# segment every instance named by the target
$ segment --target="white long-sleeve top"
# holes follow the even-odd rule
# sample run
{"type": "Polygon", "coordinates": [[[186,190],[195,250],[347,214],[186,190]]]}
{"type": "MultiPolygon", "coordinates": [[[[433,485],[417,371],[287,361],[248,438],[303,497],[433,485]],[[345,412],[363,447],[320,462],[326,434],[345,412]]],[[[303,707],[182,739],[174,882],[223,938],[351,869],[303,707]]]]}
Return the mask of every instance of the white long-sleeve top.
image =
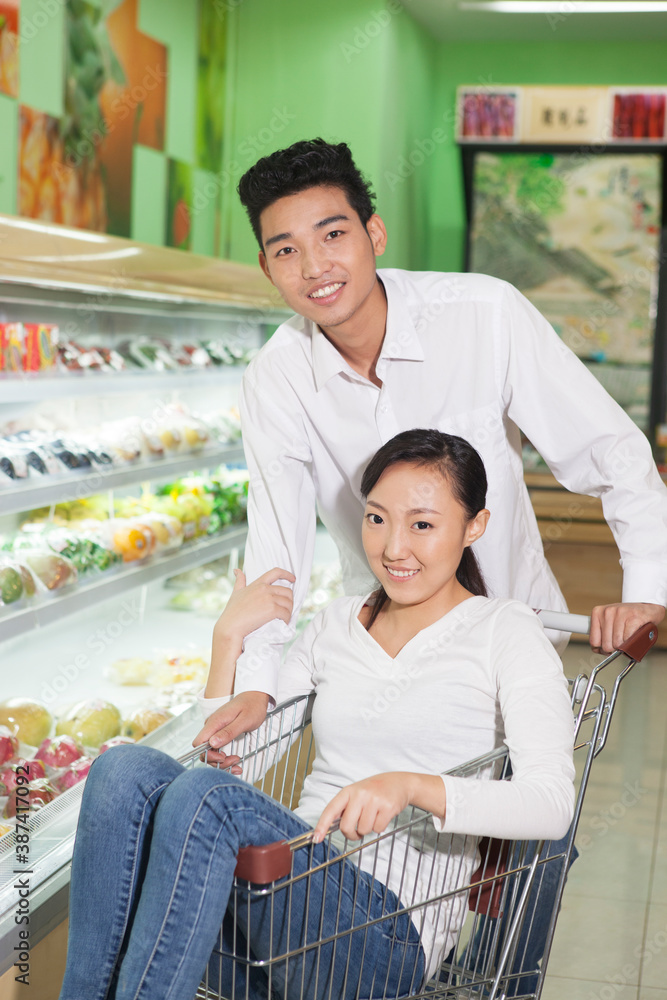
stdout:
{"type": "MultiPolygon", "coordinates": [[[[311,773],[307,776],[296,812],[313,827],[326,804],[346,785],[389,770],[441,775],[447,792],[445,821],[435,818],[427,841],[398,834],[400,844],[382,841],[376,850],[362,850],[359,865],[389,886],[407,906],[468,883],[477,856],[474,844],[465,834],[524,839],[560,838],[567,831],[574,810],[573,721],[568,689],[559,659],[533,611],[516,601],[471,597],[415,637],[392,659],[357,620],[365,598],[337,599],[309,624],[289,651],[280,671],[278,702],[316,691],[312,719],[316,755],[311,773]],[[513,773],[510,782],[451,776],[444,773],[503,744],[509,747],[513,773]]],[[[439,907],[431,905],[415,912],[430,975],[452,946],[465,915],[465,899],[460,896],[439,907]]],[[[206,717],[226,702],[227,698],[199,700],[206,717]]],[[[263,745],[267,737],[267,722],[254,737],[253,745],[263,745]]],[[[263,770],[272,762],[267,755],[263,770]]]]}
{"type": "Polygon", "coordinates": [[[346,594],[360,594],[374,587],[361,546],[362,501],[359,489],[363,469],[377,449],[398,432],[417,427],[435,428],[467,438],[482,455],[488,476],[491,517],[486,534],[474,547],[491,594],[518,599],[533,607],[565,610],[564,601],[545,558],[537,524],[523,480],[519,427],[527,435],[566,489],[599,497],[621,553],[624,600],[667,604],[667,492],[655,467],[647,440],[533,307],[515,288],[490,276],[380,270],[388,304],[386,334],[377,366],[381,389],[354,371],[313,323],[297,315],[283,324],[251,363],[244,377],[241,396],[243,440],[250,473],[249,530],[244,566],[249,582],[276,565],[294,572],[294,615],[290,627],[276,620],[247,637],[237,668],[237,691],[263,690],[275,698],[282,643],[293,636],[293,625],[308,588],[314,544],[316,507],[339,548],[346,594]]]}

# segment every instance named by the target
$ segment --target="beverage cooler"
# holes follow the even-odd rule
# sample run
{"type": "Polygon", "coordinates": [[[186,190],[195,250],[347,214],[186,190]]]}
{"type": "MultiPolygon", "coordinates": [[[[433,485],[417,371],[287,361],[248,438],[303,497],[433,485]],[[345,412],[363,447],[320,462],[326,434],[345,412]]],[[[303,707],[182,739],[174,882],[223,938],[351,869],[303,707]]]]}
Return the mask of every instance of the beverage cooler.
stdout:
{"type": "Polygon", "coordinates": [[[207,675],[212,627],[232,588],[232,569],[242,561],[247,488],[237,406],[240,380],[246,364],[287,311],[259,271],[249,267],[34,221],[0,216],[0,648],[2,652],[0,726],[0,976],[14,964],[23,915],[29,915],[31,948],[66,915],[69,866],[83,780],[93,758],[113,740],[140,740],[176,755],[186,751],[201,725],[194,700],[207,675]]]}

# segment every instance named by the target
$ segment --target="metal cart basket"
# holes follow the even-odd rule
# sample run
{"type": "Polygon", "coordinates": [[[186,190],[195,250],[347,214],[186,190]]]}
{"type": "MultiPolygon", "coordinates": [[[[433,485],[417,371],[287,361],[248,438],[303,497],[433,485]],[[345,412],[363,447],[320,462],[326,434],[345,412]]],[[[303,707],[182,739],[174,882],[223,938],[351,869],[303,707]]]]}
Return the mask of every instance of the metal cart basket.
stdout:
{"type": "MultiPolygon", "coordinates": [[[[419,877],[429,885],[427,900],[402,899],[402,913],[408,912],[420,935],[436,922],[446,941],[437,954],[426,955],[427,976],[408,975],[409,990],[401,995],[447,1000],[466,998],[540,1000],[566,875],[573,856],[575,835],[591,769],[606,742],[621,682],[657,640],[657,628],[647,624],[590,672],[570,680],[574,721],[574,749],[580,777],[573,822],[566,838],[558,843],[501,840],[436,833],[431,816],[411,807],[399,815],[384,833],[348,843],[334,827],[329,833],[325,860],[312,864],[313,848],[310,835],[261,847],[241,849],[228,911],[234,931],[221,934],[197,995],[198,1000],[271,1000],[275,997],[292,997],[340,1000],[390,999],[385,983],[373,980],[370,993],[362,994],[358,983],[338,980],[334,989],[332,968],[343,962],[350,948],[364,948],[367,929],[381,919],[389,928],[397,910],[325,936],[306,932],[307,921],[297,920],[274,937],[282,944],[258,959],[248,945],[252,920],[283,921],[278,894],[289,894],[297,881],[307,879],[306,906],[337,906],[336,898],[326,897],[328,876],[333,867],[351,861],[386,883],[389,870],[399,879],[411,850],[419,855],[419,877]],[[542,934],[543,956],[538,969],[529,962],[531,934],[542,934]],[[621,660],[609,696],[597,677],[616,660],[621,660]],[[299,851],[300,865],[293,864],[299,851]]],[[[309,701],[303,714],[304,699],[296,699],[275,708],[263,743],[248,733],[242,740],[243,776],[290,809],[298,804],[301,786],[314,758],[309,701]]],[[[461,766],[450,773],[485,780],[507,780],[512,773],[506,746],[461,766]]],[[[568,631],[588,632],[588,618],[540,611],[545,626],[568,631]]],[[[180,760],[199,767],[203,748],[198,748],[180,760]]]]}

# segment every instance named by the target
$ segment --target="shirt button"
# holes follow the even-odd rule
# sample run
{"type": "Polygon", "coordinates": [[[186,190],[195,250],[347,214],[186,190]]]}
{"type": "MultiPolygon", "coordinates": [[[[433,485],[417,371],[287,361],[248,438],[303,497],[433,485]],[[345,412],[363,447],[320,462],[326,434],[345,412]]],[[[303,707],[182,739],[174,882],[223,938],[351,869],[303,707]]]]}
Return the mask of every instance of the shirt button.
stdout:
{"type": "Polygon", "coordinates": [[[380,412],[384,414],[387,413],[388,409],[388,405],[384,404],[380,407],[380,412]]]}

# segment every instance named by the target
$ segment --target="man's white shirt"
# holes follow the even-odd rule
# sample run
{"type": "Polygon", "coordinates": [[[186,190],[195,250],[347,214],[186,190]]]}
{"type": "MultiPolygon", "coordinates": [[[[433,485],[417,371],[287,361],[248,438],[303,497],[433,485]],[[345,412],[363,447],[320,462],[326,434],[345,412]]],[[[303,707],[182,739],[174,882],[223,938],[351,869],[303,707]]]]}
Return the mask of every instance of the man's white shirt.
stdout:
{"type": "MultiPolygon", "coordinates": [[[[282,644],[293,636],[293,625],[308,588],[314,548],[316,509],[339,548],[346,594],[363,594],[374,586],[360,540],[364,506],[359,489],[363,470],[375,451],[398,432],[422,426],[465,437],[482,455],[488,478],[487,506],[492,513],[486,533],[474,547],[491,596],[510,597],[536,607],[564,609],[565,603],[545,558],[539,531],[523,478],[520,430],[531,440],[561,484],[571,491],[599,497],[622,556],[624,601],[667,604],[667,492],[656,469],[647,440],[530,303],[511,285],[485,275],[415,272],[387,269],[377,272],[386,290],[388,308],[386,334],[376,369],[381,388],[354,371],[314,323],[298,315],[283,323],[246,370],[240,400],[244,448],[250,474],[249,531],[244,564],[248,583],[275,566],[291,570],[296,578],[291,626],[275,620],[247,637],[237,665],[235,691],[261,690],[275,697],[282,644]]],[[[567,537],[568,520],[555,527],[567,537]]]]}

